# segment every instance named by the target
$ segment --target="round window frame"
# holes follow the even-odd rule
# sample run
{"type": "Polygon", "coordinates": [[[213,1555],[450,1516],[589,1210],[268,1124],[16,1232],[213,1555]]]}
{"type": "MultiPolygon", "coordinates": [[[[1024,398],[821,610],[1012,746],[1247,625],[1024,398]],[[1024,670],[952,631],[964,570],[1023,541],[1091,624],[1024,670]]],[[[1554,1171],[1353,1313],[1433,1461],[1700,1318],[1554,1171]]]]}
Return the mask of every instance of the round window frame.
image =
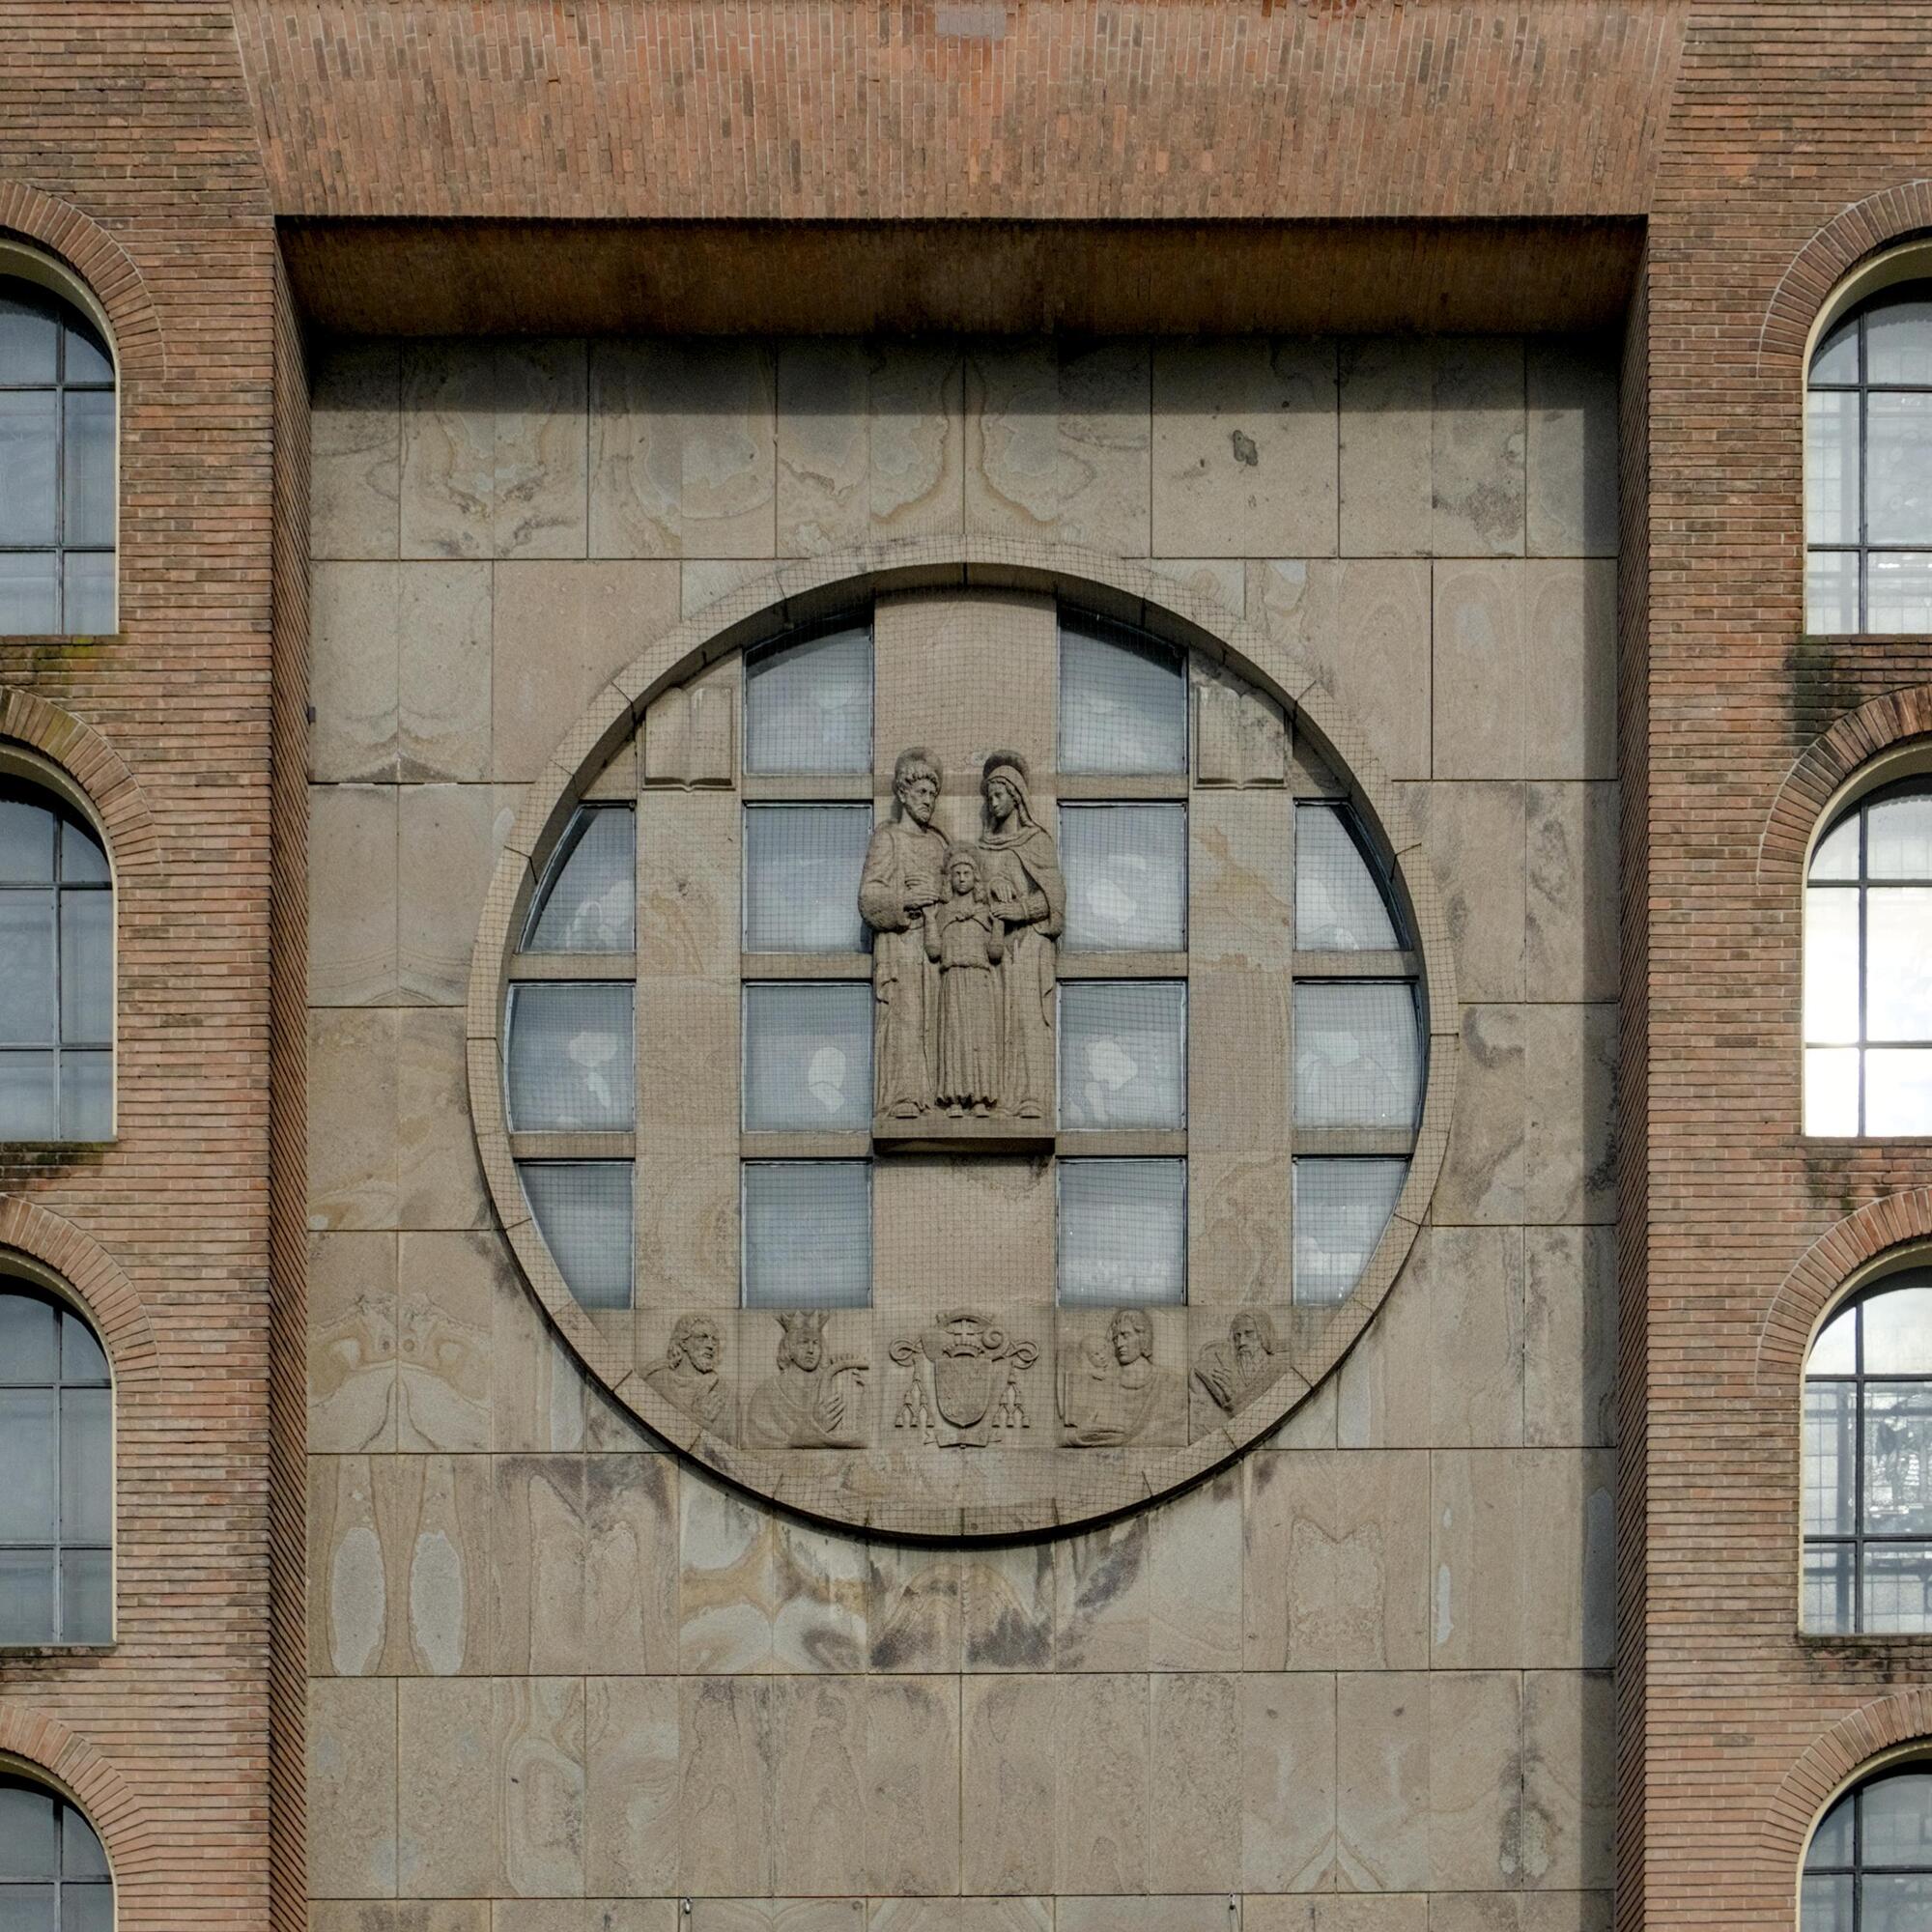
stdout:
{"type": "Polygon", "coordinates": [[[1132,1511],[1202,1480],[1278,1430],[1346,1355],[1392,1288],[1425,1220],[1442,1166],[1454,1102],[1461,1022],[1446,919],[1417,831],[1362,735],[1322,686],[1314,668],[1187,583],[1081,549],[1007,541],[920,540],[773,566],[659,638],[603,687],[531,785],[495,868],[472,953],[466,1017],[469,1094],[479,1158],[501,1232],[529,1289],[565,1345],[601,1388],[648,1430],[723,1480],[782,1508],[845,1528],[923,1543],[998,1539],[1093,1524],[1132,1511]],[[713,663],[872,598],[909,590],[1041,594],[1122,622],[1227,667],[1282,706],[1291,733],[1302,735],[1337,778],[1394,891],[1418,958],[1419,1006],[1427,1036],[1426,1082],[1407,1173],[1391,1217],[1349,1296],[1313,1309],[1293,1368],[1263,1395],[1184,1445],[1112,1455],[1102,1469],[1090,1449],[1053,1450],[1087,1460],[1046,1494],[953,1507],[891,1477],[903,1450],[837,1451],[853,1483],[829,1483],[821,1452],[748,1450],[723,1440],[650,1387],[634,1357],[629,1308],[619,1335],[572,1296],[526,1203],[510,1146],[501,1039],[512,956],[554,844],[601,770],[640,727],[649,703],[713,663]]]}

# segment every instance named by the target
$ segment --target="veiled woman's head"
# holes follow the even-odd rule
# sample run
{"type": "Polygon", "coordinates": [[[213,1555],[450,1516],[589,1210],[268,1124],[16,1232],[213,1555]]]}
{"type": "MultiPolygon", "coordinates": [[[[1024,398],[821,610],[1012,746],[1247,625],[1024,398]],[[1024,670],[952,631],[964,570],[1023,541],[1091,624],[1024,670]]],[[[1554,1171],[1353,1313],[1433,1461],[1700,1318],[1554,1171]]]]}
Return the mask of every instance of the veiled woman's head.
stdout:
{"type": "Polygon", "coordinates": [[[1027,769],[1023,758],[1016,752],[999,751],[990,754],[983,764],[981,787],[987,822],[995,828],[1003,826],[1016,811],[1023,822],[1031,822],[1027,769]]]}

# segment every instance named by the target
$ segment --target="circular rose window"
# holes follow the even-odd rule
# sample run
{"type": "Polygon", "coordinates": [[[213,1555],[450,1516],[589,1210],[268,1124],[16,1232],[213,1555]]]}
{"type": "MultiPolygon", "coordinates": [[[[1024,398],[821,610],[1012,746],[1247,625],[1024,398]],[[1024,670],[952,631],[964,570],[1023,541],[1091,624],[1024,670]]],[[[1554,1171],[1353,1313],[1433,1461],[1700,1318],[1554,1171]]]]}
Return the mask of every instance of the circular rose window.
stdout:
{"type": "Polygon", "coordinates": [[[1129,568],[1005,567],[1001,587],[903,587],[890,567],[661,646],[566,744],[505,857],[478,954],[471,1009],[473,1105],[497,1208],[533,1288],[589,1369],[651,1426],[720,1473],[796,1509],[901,1535],[996,1534],[1087,1520],[1133,1505],[1205,1471],[1274,1427],[1351,1342],[1402,1263],[1439,1164],[1454,999],[1425,940],[1427,894],[1381,788],[1281,652],[1201,611],[1154,607],[1129,568]]]}

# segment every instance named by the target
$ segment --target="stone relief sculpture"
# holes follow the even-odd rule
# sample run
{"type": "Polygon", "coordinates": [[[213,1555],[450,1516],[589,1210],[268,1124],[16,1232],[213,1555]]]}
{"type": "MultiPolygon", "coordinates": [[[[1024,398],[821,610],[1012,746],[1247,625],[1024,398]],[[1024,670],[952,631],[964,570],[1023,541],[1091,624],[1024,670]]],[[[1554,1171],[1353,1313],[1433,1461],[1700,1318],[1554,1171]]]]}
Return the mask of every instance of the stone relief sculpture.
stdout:
{"type": "Polygon", "coordinates": [[[1004,930],[989,902],[980,854],[973,846],[954,846],[946,859],[947,896],[924,911],[924,943],[927,955],[939,968],[938,1078],[937,1099],[951,1117],[986,1116],[1000,1096],[1000,1018],[997,971],[1005,952],[1004,930]]]}
{"type": "Polygon", "coordinates": [[[1185,1394],[1181,1377],[1154,1361],[1155,1332],[1151,1317],[1144,1309],[1128,1307],[1115,1311],[1104,1336],[1092,1335],[1076,1348],[1061,1344],[1057,1363],[1057,1393],[1064,1445],[1079,1447],[1184,1440],[1185,1394]]]}
{"type": "Polygon", "coordinates": [[[1021,1374],[1035,1364],[1039,1350],[1034,1343],[1014,1338],[993,1316],[961,1308],[937,1315],[929,1328],[892,1347],[892,1359],[911,1372],[893,1426],[915,1433],[923,1441],[944,1447],[986,1445],[996,1435],[1030,1427],[1020,1388],[1021,1374]]]}
{"type": "Polygon", "coordinates": [[[715,1431],[725,1417],[728,1391],[718,1370],[723,1348],[718,1328],[710,1316],[687,1313],[675,1321],[663,1357],[643,1372],[643,1379],[653,1392],[715,1431]]]}
{"type": "Polygon", "coordinates": [[[1023,1119],[1040,1119],[1048,1111],[1055,1089],[1054,1029],[1055,946],[1065,921],[1065,890],[1055,839],[1033,816],[1026,762],[1014,752],[995,752],[982,767],[983,829],[981,838],[989,901],[1005,931],[1004,955],[1000,965],[1001,1074],[999,1095],[1001,1110],[1023,1119]]]}
{"type": "Polygon", "coordinates": [[[1208,1343],[1197,1353],[1194,1369],[1195,1379],[1224,1413],[1232,1415],[1278,1381],[1286,1367],[1271,1319],[1264,1310],[1238,1310],[1230,1321],[1227,1342],[1208,1343]]]}
{"type": "Polygon", "coordinates": [[[871,833],[859,890],[860,914],[873,932],[873,975],[875,994],[875,1110],[878,1115],[910,1122],[929,1110],[935,1098],[939,971],[926,947],[924,915],[942,900],[948,840],[931,823],[943,777],[931,753],[916,747],[900,753],[894,771],[895,817],[871,833]]]}
{"type": "Polygon", "coordinates": [[[864,1356],[828,1356],[825,1344],[826,1311],[787,1310],[775,1314],[781,1330],[776,1358],[776,1374],[760,1382],[745,1404],[742,1436],[743,1445],[755,1448],[850,1448],[865,1447],[861,1399],[870,1364],[864,1356]]]}

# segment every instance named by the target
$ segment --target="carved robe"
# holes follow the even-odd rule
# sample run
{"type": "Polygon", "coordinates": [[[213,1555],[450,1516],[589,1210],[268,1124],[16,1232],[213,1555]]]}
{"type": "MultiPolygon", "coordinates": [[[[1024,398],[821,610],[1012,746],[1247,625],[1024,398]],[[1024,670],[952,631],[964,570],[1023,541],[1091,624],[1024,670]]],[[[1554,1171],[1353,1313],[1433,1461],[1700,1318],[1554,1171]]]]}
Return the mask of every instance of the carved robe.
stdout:
{"type": "Polygon", "coordinates": [[[868,845],[859,894],[861,915],[874,933],[875,1041],[875,1111],[888,1115],[906,1105],[922,1113],[933,1105],[937,1066],[938,967],[927,955],[922,913],[906,914],[906,898],[916,893],[937,897],[947,850],[947,838],[934,828],[899,818],[875,828],[868,845]]]}
{"type": "Polygon", "coordinates": [[[1017,813],[1009,830],[987,830],[981,838],[992,908],[1007,926],[1005,957],[999,970],[1002,1066],[999,1090],[1002,1113],[1042,1116],[1051,1108],[1055,1090],[1054,1034],[1055,945],[1065,921],[1065,888],[1054,839],[1044,828],[1017,813]]]}
{"type": "Polygon", "coordinates": [[[717,1430],[724,1419],[728,1392],[723,1378],[714,1371],[702,1371],[686,1359],[675,1363],[665,1357],[643,1372],[643,1380],[659,1397],[699,1420],[707,1429],[717,1430]]]}
{"type": "Polygon", "coordinates": [[[1093,1337],[1059,1365],[1058,1392],[1063,1427],[1062,1442],[1069,1446],[1114,1446],[1143,1442],[1156,1444],[1184,1440],[1186,1397],[1179,1377],[1144,1357],[1122,1366],[1104,1338],[1093,1337]]]}
{"type": "Polygon", "coordinates": [[[841,1385],[841,1378],[862,1372],[865,1365],[848,1359],[830,1361],[810,1372],[789,1362],[758,1385],[745,1405],[744,1443],[751,1448],[834,1448],[862,1446],[847,1423],[858,1406],[857,1385],[841,1385]]]}

